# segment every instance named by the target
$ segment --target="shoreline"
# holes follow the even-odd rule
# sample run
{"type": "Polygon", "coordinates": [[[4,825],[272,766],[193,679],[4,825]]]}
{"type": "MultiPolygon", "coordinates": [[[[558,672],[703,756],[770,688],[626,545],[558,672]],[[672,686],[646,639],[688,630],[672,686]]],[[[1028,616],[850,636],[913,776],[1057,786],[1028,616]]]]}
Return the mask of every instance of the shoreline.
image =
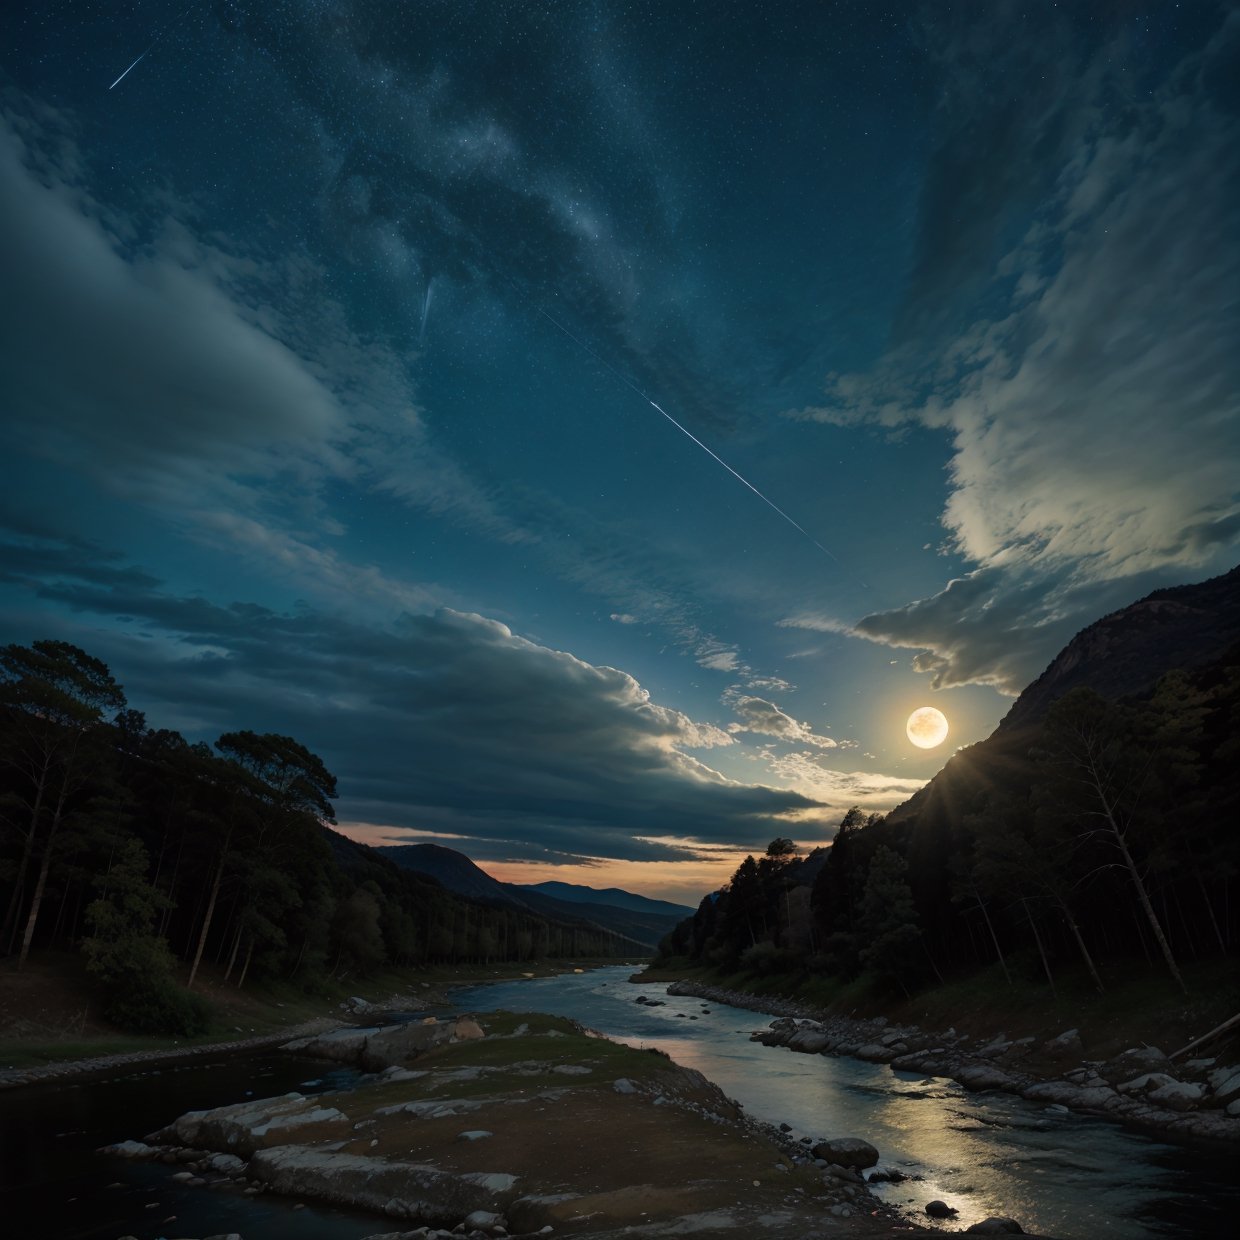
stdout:
{"type": "Polygon", "coordinates": [[[204,1190],[318,1200],[360,1208],[376,1215],[376,1238],[522,1235],[659,1236],[689,1220],[702,1236],[802,1237],[825,1225],[837,1236],[866,1237],[924,1230],[870,1192],[859,1170],[878,1162],[878,1152],[859,1139],[836,1141],[839,1163],[830,1166],[823,1151],[798,1148],[773,1126],[748,1115],[713,1082],[667,1057],[596,1035],[573,1020],[534,1013],[491,1013],[481,1017],[370,1029],[342,1029],[289,1047],[292,1051],[360,1065],[369,1074],[350,1087],[308,1097],[294,1093],[186,1113],[141,1140],[128,1140],[98,1151],[105,1156],[167,1164],[170,1177],[204,1190]]]}
{"type": "Polygon", "coordinates": [[[1240,1142],[1240,1067],[1203,1059],[1174,1064],[1156,1047],[1135,1047],[1109,1061],[1087,1060],[1073,1029],[1037,1047],[1034,1039],[972,1039],[953,1030],[931,1033],[909,1024],[892,1024],[884,1016],[866,1020],[830,1015],[807,1003],[755,995],[682,979],[668,984],[667,994],[690,996],[777,1017],[766,1030],[753,1033],[750,1039],[802,1053],[844,1056],[950,1079],[973,1091],[998,1090],[1181,1141],[1233,1146],[1240,1142]],[[1039,1055],[1061,1061],[1054,1076],[1029,1062],[1039,1055]],[[1194,1110],[1202,1102],[1215,1104],[1213,1109],[1194,1110]]]}

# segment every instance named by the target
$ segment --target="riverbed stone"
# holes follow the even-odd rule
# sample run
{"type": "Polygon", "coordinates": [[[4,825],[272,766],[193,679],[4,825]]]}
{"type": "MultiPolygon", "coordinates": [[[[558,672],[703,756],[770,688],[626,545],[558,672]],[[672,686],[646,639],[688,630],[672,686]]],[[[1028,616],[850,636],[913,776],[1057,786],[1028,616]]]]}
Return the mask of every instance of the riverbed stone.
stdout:
{"type": "Polygon", "coordinates": [[[1083,1051],[1083,1046],[1078,1029],[1073,1028],[1065,1031],[1044,1043],[1042,1049],[1045,1054],[1055,1057],[1079,1056],[1083,1051]]]}
{"type": "Polygon", "coordinates": [[[965,1234],[988,1235],[1013,1234],[1025,1234],[1023,1229],[1018,1222],[1010,1218],[1002,1216],[992,1216],[971,1225],[965,1229],[965,1234]]]}
{"type": "Polygon", "coordinates": [[[1222,1103],[1228,1103],[1235,1099],[1240,1098],[1240,1067],[1232,1066],[1210,1072],[1207,1078],[1216,1100],[1222,1103]]]}
{"type": "Polygon", "coordinates": [[[295,1146],[278,1146],[258,1151],[250,1162],[250,1176],[278,1192],[299,1197],[310,1197],[432,1223],[452,1225],[474,1210],[501,1211],[516,1182],[516,1176],[496,1172],[453,1174],[425,1165],[295,1146]]]}
{"type": "Polygon", "coordinates": [[[817,1143],[811,1148],[815,1158],[823,1159],[827,1163],[853,1169],[862,1169],[871,1167],[877,1164],[879,1157],[879,1152],[873,1145],[862,1139],[854,1137],[840,1137],[828,1139],[817,1143]]]}
{"type": "Polygon", "coordinates": [[[1172,1080],[1149,1092],[1146,1096],[1149,1102],[1164,1108],[1177,1111],[1184,1111],[1192,1109],[1203,1099],[1205,1091],[1202,1086],[1192,1082],[1181,1082],[1172,1080]]]}
{"type": "Polygon", "coordinates": [[[347,1125],[348,1117],[335,1108],[323,1107],[297,1092],[273,1098],[248,1100],[207,1111],[191,1111],[176,1119],[171,1126],[154,1135],[155,1140],[175,1140],[182,1145],[248,1155],[261,1146],[286,1138],[292,1132],[314,1125],[347,1125]]]}

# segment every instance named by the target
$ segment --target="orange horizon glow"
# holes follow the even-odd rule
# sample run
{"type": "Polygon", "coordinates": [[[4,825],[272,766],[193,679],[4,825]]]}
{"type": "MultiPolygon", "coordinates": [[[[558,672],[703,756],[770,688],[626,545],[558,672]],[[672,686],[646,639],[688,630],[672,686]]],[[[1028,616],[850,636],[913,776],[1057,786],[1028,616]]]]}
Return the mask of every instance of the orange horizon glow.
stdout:
{"type": "MultiPolygon", "coordinates": [[[[499,882],[524,884],[557,881],[596,888],[614,887],[653,899],[665,900],[695,908],[705,895],[724,886],[746,854],[762,850],[752,849],[719,850],[709,860],[690,857],[683,861],[629,861],[593,858],[574,864],[548,861],[474,861],[481,869],[499,882]]],[[[472,839],[459,835],[368,823],[341,823],[333,828],[344,836],[371,847],[435,842],[469,856],[472,839]]]]}

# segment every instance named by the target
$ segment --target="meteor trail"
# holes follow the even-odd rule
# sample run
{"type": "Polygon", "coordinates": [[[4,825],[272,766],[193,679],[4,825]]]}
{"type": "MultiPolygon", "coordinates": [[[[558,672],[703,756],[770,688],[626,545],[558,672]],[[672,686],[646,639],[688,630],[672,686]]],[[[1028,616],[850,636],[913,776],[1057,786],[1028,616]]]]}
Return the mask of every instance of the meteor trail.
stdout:
{"type": "Polygon", "coordinates": [[[420,332],[419,337],[419,348],[423,344],[425,335],[429,311],[431,303],[433,288],[433,277],[428,281],[424,297],[421,318],[420,332]]]}
{"type": "Polygon", "coordinates": [[[169,28],[180,23],[195,6],[191,3],[177,16],[166,23],[156,32],[150,44],[115,80],[108,88],[109,91],[113,90],[151,51],[159,40],[169,28]]]}
{"type": "Polygon", "coordinates": [[[840,564],[838,557],[817,540],[801,525],[665,410],[634,382],[600,355],[584,340],[577,336],[541,307],[534,305],[537,312],[645,401],[678,430],[706,453],[811,543],[836,563],[840,564]]]}
{"type": "Polygon", "coordinates": [[[122,73],[108,88],[110,90],[114,89],[147,54],[155,44],[152,44],[137,58],[122,73]]]}

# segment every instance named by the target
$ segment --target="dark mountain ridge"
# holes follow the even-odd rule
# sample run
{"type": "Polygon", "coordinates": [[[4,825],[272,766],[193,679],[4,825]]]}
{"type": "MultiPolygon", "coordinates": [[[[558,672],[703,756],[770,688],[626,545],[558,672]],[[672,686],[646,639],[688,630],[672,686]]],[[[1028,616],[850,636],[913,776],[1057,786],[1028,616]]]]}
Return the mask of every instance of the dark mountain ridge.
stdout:
{"type": "Polygon", "coordinates": [[[1053,702],[1076,687],[1089,687],[1111,701],[1146,691],[1166,672],[1174,668],[1193,668],[1218,659],[1240,639],[1240,565],[1227,573],[1196,584],[1161,589],[1098,620],[1077,634],[1034,682],[1023,691],[1000,724],[1000,728],[1014,728],[1040,721],[1053,702]]]}
{"type": "Polygon", "coordinates": [[[560,923],[585,925],[629,941],[633,951],[653,951],[662,937],[684,916],[692,910],[615,889],[606,892],[568,884],[555,883],[524,885],[500,883],[461,852],[433,843],[387,846],[374,850],[402,868],[428,876],[456,894],[494,904],[513,906],[560,923]],[[614,903],[606,897],[623,897],[624,904],[614,903]]]}

